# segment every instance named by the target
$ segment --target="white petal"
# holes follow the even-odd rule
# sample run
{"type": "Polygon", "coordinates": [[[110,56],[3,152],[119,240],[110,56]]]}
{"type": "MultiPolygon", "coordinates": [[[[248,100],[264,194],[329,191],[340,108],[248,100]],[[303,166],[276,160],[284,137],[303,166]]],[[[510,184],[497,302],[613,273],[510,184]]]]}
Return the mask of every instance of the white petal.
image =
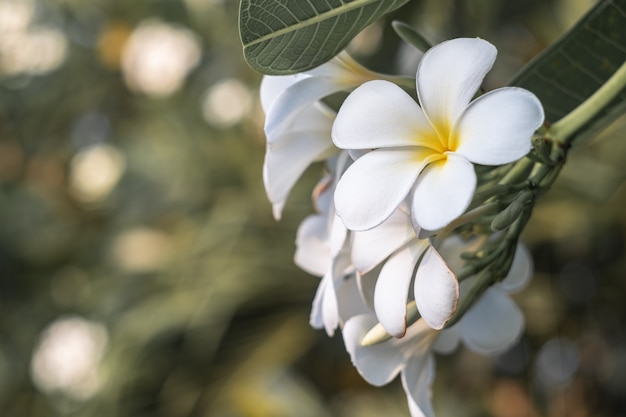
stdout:
{"type": "Polygon", "coordinates": [[[320,329],[324,327],[323,312],[323,305],[325,292],[330,280],[325,274],[319,284],[317,288],[316,293],[313,300],[309,323],[313,328],[320,329]]]}
{"type": "Polygon", "coordinates": [[[339,323],[339,311],[335,287],[335,278],[331,273],[329,278],[324,277],[324,279],[329,279],[324,289],[322,304],[322,318],[325,330],[328,336],[332,336],[339,323]]]}
{"type": "Polygon", "coordinates": [[[344,343],[353,363],[363,378],[373,385],[380,386],[387,384],[398,374],[404,365],[404,357],[401,350],[391,344],[386,342],[366,347],[361,346],[360,342],[367,333],[377,322],[373,315],[360,315],[351,318],[345,323],[343,331],[344,343]]]}
{"type": "Polygon", "coordinates": [[[302,174],[312,163],[337,151],[325,132],[290,132],[278,141],[267,146],[263,169],[263,176],[264,184],[268,198],[274,205],[285,201],[291,190],[302,174]]]}
{"type": "Polygon", "coordinates": [[[419,64],[417,72],[417,89],[420,103],[427,116],[442,136],[447,137],[454,123],[468,104],[480,86],[485,75],[491,69],[497,54],[495,47],[486,41],[476,38],[459,38],[444,42],[435,46],[426,52],[419,64]]]}
{"type": "Polygon", "coordinates": [[[334,178],[330,175],[325,175],[315,186],[312,194],[312,198],[315,208],[319,213],[323,213],[329,216],[334,209],[333,195],[334,189],[334,178]]]}
{"type": "MultiPolygon", "coordinates": [[[[314,327],[319,328],[321,323],[329,336],[333,335],[340,322],[340,318],[337,289],[342,286],[345,282],[344,276],[351,264],[348,252],[344,252],[333,258],[329,270],[325,273],[319,286],[314,300],[310,323],[314,327]]],[[[350,302],[355,301],[343,298],[341,302],[350,302]]],[[[360,304],[354,308],[358,308],[362,303],[360,304]]]]}
{"type": "Polygon", "coordinates": [[[359,272],[364,273],[368,272],[401,246],[410,240],[416,238],[409,216],[406,212],[397,208],[387,220],[378,226],[367,231],[357,232],[352,233],[353,238],[351,247],[352,251],[352,261],[359,272]]]}
{"type": "Polygon", "coordinates": [[[426,354],[416,355],[409,360],[405,368],[402,372],[402,384],[407,396],[411,417],[434,417],[434,412],[431,401],[431,386],[434,380],[435,374],[435,365],[434,356],[427,352],[426,354]]]}
{"type": "Polygon", "coordinates": [[[531,137],[534,131],[542,125],[544,117],[542,106],[536,96],[524,89],[511,87],[495,90],[480,97],[469,105],[454,128],[453,137],[457,138],[458,144],[456,152],[464,156],[472,162],[487,165],[498,165],[512,162],[526,155],[531,150],[531,137]]]}
{"type": "Polygon", "coordinates": [[[282,212],[286,203],[286,200],[279,200],[281,201],[277,201],[272,204],[272,214],[276,221],[280,221],[282,217],[282,212]]]}
{"type": "Polygon", "coordinates": [[[329,241],[330,253],[331,256],[334,257],[343,249],[346,239],[348,231],[339,217],[334,213],[331,228],[329,241]]]}
{"type": "Polygon", "coordinates": [[[331,80],[309,77],[301,80],[293,84],[283,91],[271,104],[266,114],[265,131],[268,140],[272,140],[275,136],[281,134],[292,125],[294,118],[300,114],[306,108],[313,105],[319,100],[329,95],[342,90],[344,88],[331,80]]]}
{"type": "Polygon", "coordinates": [[[506,292],[511,293],[521,290],[527,286],[533,275],[533,262],[532,257],[527,247],[521,243],[518,243],[511,268],[505,279],[498,284],[497,285],[498,288],[506,292]]]}
{"type": "Polygon", "coordinates": [[[464,241],[459,235],[455,234],[446,238],[437,246],[437,250],[446,261],[448,267],[457,273],[464,267],[467,265],[467,262],[461,258],[461,254],[464,252],[473,250],[471,244],[479,239],[464,241]]]}
{"type": "Polygon", "coordinates": [[[353,316],[364,314],[371,314],[371,311],[363,299],[355,276],[349,276],[341,281],[341,282],[336,289],[336,294],[339,312],[340,323],[344,323],[353,316]]]}
{"type": "Polygon", "coordinates": [[[330,251],[328,241],[328,220],[326,216],[320,215],[310,215],[300,225],[297,232],[296,243],[297,247],[294,259],[296,265],[310,274],[318,276],[323,276],[330,267],[331,262],[330,251]]]}
{"type": "Polygon", "coordinates": [[[419,145],[418,139],[423,136],[433,135],[432,129],[426,119],[417,103],[404,90],[392,83],[380,80],[376,80],[365,83],[352,92],[346,99],[340,108],[333,126],[332,135],[333,140],[338,147],[344,149],[371,149],[375,148],[419,145]]]}
{"type": "Polygon", "coordinates": [[[461,337],[458,323],[453,326],[445,329],[440,332],[432,348],[436,352],[442,354],[449,354],[456,350],[460,342],[461,337]]]}
{"type": "Polygon", "coordinates": [[[500,353],[512,346],[520,337],[523,327],[523,317],[518,307],[507,295],[494,287],[489,287],[482,296],[465,314],[459,323],[461,328],[464,343],[475,352],[487,355],[500,353]]]}
{"type": "Polygon", "coordinates": [[[272,103],[289,87],[295,83],[307,77],[305,74],[295,74],[294,75],[278,76],[273,76],[263,75],[260,85],[260,92],[259,90],[261,105],[264,113],[267,113],[272,103]]]}
{"type": "Polygon", "coordinates": [[[447,159],[434,162],[428,165],[418,177],[412,200],[412,215],[415,222],[422,228],[428,230],[436,230],[442,228],[465,212],[471,201],[476,185],[476,177],[473,165],[464,158],[454,153],[447,153],[447,159]]]}
{"type": "Polygon", "coordinates": [[[361,157],[350,166],[338,182],[334,199],[337,212],[348,229],[358,231],[368,230],[380,224],[388,218],[408,194],[421,168],[415,159],[414,151],[401,148],[396,150],[375,150],[361,157]]]}
{"type": "Polygon", "coordinates": [[[423,244],[411,245],[399,251],[391,256],[384,265],[377,280],[374,297],[374,304],[377,318],[389,334],[395,337],[403,337],[406,331],[407,297],[415,266],[425,247],[423,244]]]}
{"type": "MultiPolygon", "coordinates": [[[[320,101],[313,103],[313,105],[303,108],[294,119],[287,131],[302,132],[310,131],[327,133],[328,140],[332,142],[330,137],[333,123],[337,114],[335,112],[320,101]]],[[[276,136],[267,141],[270,143],[281,138],[281,134],[276,136]]]]}
{"type": "Polygon", "coordinates": [[[334,78],[342,82],[348,86],[355,86],[362,83],[367,80],[377,78],[377,74],[369,70],[361,65],[356,61],[346,52],[342,51],[332,59],[321,65],[305,72],[306,74],[318,77],[334,78]]]}
{"type": "Polygon", "coordinates": [[[448,267],[443,259],[431,246],[426,251],[416,273],[414,286],[416,303],[421,316],[432,329],[441,329],[456,311],[459,295],[459,286],[455,275],[448,267]]]}
{"type": "Polygon", "coordinates": [[[378,266],[380,267],[375,268],[369,272],[364,274],[357,273],[357,281],[361,296],[368,307],[373,311],[374,309],[374,298],[376,282],[382,266],[378,266]]]}

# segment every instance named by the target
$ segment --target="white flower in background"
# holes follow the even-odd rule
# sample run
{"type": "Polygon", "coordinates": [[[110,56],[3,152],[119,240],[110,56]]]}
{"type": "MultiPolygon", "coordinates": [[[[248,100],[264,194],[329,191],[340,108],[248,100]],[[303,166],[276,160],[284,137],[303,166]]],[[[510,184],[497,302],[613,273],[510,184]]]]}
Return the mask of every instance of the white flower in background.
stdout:
{"type": "Polygon", "coordinates": [[[544,116],[540,101],[531,93],[521,88],[507,87],[495,90],[471,101],[486,74],[494,63],[497,51],[493,45],[481,39],[459,38],[442,43],[425,52],[417,71],[416,82],[419,105],[403,90],[390,82],[379,80],[367,82],[350,94],[340,109],[333,127],[333,141],[341,149],[373,150],[357,160],[343,176],[339,182],[335,196],[336,210],[350,230],[366,230],[381,224],[413,190],[410,202],[411,217],[416,227],[434,231],[443,227],[467,210],[476,186],[476,175],[472,164],[495,165],[510,163],[522,157],[530,150],[532,133],[542,124],[544,116]]]}
{"type": "Polygon", "coordinates": [[[361,282],[362,287],[374,285],[373,305],[377,318],[388,333],[395,337],[402,337],[406,332],[407,302],[412,281],[415,300],[420,315],[429,326],[440,330],[456,311],[459,295],[459,285],[455,275],[429,240],[418,238],[413,228],[406,208],[402,206],[380,225],[370,230],[352,233],[351,255],[352,261],[360,274],[365,274],[381,264],[380,272],[373,283],[371,274],[367,276],[371,282],[361,282]]]}
{"type": "MultiPolygon", "coordinates": [[[[263,177],[266,193],[273,207],[274,217],[279,221],[284,205],[291,190],[304,171],[314,162],[326,159],[339,152],[332,142],[330,135],[335,113],[320,103],[311,103],[311,105],[300,111],[297,119],[293,119],[279,134],[267,137],[266,151],[263,169],[263,177]]],[[[264,76],[261,85],[260,96],[263,109],[267,114],[273,102],[301,77],[299,76],[264,76]]]]}
{"type": "Polygon", "coordinates": [[[328,163],[335,168],[331,174],[322,180],[316,189],[314,197],[318,210],[318,214],[308,216],[301,224],[298,230],[296,241],[297,248],[294,259],[296,264],[305,271],[322,278],[317,290],[313,303],[310,320],[311,326],[315,328],[324,328],[329,336],[333,335],[335,330],[340,323],[340,309],[349,305],[339,305],[337,299],[337,289],[342,286],[344,277],[354,272],[347,243],[347,230],[341,221],[335,215],[332,196],[335,186],[337,177],[350,157],[345,152],[328,163]]]}
{"type": "Polygon", "coordinates": [[[180,28],[155,20],[145,20],[133,32],[124,48],[122,55],[122,68],[125,82],[133,90],[153,96],[163,97],[171,94],[180,88],[189,71],[199,63],[201,53],[199,39],[190,29],[180,28]]]}
{"type": "MultiPolygon", "coordinates": [[[[503,281],[489,288],[453,327],[443,330],[434,330],[421,319],[407,328],[405,336],[369,346],[362,346],[361,342],[369,330],[377,324],[377,318],[372,314],[355,315],[347,320],[343,329],[344,343],[353,363],[361,375],[372,385],[379,386],[387,384],[400,373],[403,387],[406,393],[410,411],[413,417],[433,417],[434,413],[431,402],[431,387],[435,374],[434,352],[441,353],[449,353],[456,349],[460,340],[470,349],[480,354],[491,355],[505,351],[517,341],[523,328],[523,317],[519,309],[510,299],[506,293],[522,289],[530,280],[532,268],[530,258],[526,250],[519,246],[510,272],[503,281]]],[[[446,250],[457,254],[461,252],[462,246],[460,239],[454,238],[448,242],[446,250]]]]}

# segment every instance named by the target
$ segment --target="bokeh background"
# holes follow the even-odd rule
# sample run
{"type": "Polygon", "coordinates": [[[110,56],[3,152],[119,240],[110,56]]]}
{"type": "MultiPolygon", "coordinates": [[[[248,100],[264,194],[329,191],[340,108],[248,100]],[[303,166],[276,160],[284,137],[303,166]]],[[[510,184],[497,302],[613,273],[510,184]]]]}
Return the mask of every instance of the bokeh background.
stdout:
{"type": "MultiPolygon", "coordinates": [[[[392,417],[409,415],[404,396],[398,381],[382,389],[367,386],[353,368],[338,336],[331,338],[307,325],[309,310],[318,279],[298,270],[292,263],[296,226],[312,209],[309,194],[322,169],[314,165],[293,192],[281,223],[274,222],[262,188],[261,171],[264,152],[263,117],[257,96],[260,75],[249,70],[242,58],[237,26],[236,0],[0,0],[0,417],[96,416],[223,417],[392,417]]],[[[592,142],[576,147],[555,187],[540,202],[524,236],[535,257],[536,273],[532,285],[516,297],[528,320],[525,336],[511,351],[497,358],[483,358],[464,350],[439,359],[433,401],[440,417],[553,417],[621,416],[626,415],[626,334],[624,325],[626,284],[624,162],[626,155],[626,125],[623,117],[592,142]]],[[[486,84],[491,88],[503,85],[519,68],[573,24],[593,3],[589,1],[414,0],[394,17],[413,24],[434,43],[455,36],[480,36],[497,45],[501,55],[486,84]]],[[[373,68],[414,72],[415,62],[390,30],[388,19],[367,29],[350,47],[355,55],[373,68]]]]}

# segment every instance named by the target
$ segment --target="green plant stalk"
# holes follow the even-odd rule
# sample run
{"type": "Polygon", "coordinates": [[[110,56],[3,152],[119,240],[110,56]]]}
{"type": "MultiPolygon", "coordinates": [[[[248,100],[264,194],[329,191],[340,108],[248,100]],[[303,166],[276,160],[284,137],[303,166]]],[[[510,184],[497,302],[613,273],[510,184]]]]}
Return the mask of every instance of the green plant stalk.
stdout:
{"type": "Polygon", "coordinates": [[[549,136],[554,140],[560,143],[570,145],[575,141],[576,137],[575,133],[608,105],[626,86],[626,62],[620,66],[620,67],[599,89],[586,100],[573,110],[557,122],[552,125],[549,131],[549,136]]]}
{"type": "Polygon", "coordinates": [[[505,176],[497,184],[514,184],[518,183],[520,179],[527,175],[529,170],[536,162],[528,158],[523,158],[514,164],[511,170],[509,170],[505,176]]]}

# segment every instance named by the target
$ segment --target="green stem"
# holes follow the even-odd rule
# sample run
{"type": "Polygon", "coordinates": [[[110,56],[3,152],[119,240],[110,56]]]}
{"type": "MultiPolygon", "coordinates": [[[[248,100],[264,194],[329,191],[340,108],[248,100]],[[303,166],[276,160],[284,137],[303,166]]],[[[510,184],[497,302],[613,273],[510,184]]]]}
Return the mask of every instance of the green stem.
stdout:
{"type": "Polygon", "coordinates": [[[514,184],[518,182],[522,178],[528,175],[528,172],[535,162],[528,158],[524,158],[516,163],[513,167],[497,184],[514,184]]]}
{"type": "MultiPolygon", "coordinates": [[[[447,225],[441,233],[439,234],[443,234],[447,232],[451,232],[457,228],[463,225],[475,220],[479,218],[490,214],[494,214],[498,213],[500,207],[497,202],[490,202],[469,211],[457,218],[447,225]]],[[[421,234],[417,237],[422,238],[428,237],[425,235],[421,235],[421,234]]]]}
{"type": "Polygon", "coordinates": [[[554,140],[564,144],[571,144],[575,139],[575,133],[601,111],[623,90],[626,85],[626,62],[620,66],[620,67],[599,89],[586,100],[568,114],[551,126],[549,133],[554,140]]]}

